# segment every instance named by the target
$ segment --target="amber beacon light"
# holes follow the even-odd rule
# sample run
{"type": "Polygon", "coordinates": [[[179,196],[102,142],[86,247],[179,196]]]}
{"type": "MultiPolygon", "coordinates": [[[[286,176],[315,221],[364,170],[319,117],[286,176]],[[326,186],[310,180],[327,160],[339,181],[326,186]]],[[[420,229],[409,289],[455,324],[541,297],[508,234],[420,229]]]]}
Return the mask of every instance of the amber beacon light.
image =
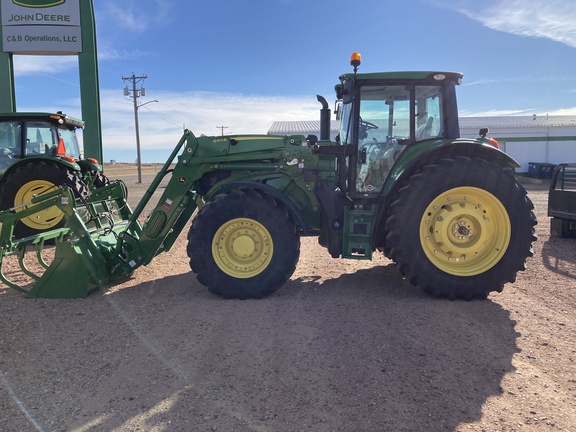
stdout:
{"type": "Polygon", "coordinates": [[[354,72],[356,72],[361,63],[361,57],[360,53],[356,52],[355,52],[351,55],[350,59],[350,63],[354,68],[354,72]]]}

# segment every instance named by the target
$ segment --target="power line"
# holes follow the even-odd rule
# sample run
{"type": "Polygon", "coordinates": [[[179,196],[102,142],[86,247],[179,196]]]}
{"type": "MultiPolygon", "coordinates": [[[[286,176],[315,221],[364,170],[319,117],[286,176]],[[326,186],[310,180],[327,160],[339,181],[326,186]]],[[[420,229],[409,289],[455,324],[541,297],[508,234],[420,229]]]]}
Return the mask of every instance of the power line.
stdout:
{"type": "Polygon", "coordinates": [[[129,81],[133,84],[131,90],[127,84],[124,90],[124,96],[133,98],[134,107],[135,127],[136,134],[137,156],[138,179],[138,183],[142,183],[141,164],[140,140],[139,133],[138,108],[152,102],[159,102],[155,100],[147,102],[143,104],[138,104],[138,99],[143,96],[146,96],[146,91],[144,87],[137,88],[136,85],[146,79],[147,79],[147,75],[137,76],[133,73],[130,77],[122,77],[122,81],[129,81]]]}
{"type": "Polygon", "coordinates": [[[221,133],[223,137],[224,135],[224,129],[226,129],[229,127],[227,126],[216,126],[216,128],[221,129],[221,133]]]}

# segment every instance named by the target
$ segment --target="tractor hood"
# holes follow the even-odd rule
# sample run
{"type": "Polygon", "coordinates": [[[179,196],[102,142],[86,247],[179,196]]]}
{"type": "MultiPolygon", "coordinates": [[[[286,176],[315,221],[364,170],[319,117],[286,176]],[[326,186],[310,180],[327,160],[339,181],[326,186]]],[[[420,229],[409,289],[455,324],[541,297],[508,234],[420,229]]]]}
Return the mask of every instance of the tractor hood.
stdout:
{"type": "Polygon", "coordinates": [[[236,135],[232,136],[211,136],[213,137],[202,136],[197,138],[199,146],[195,153],[195,157],[206,158],[212,158],[227,155],[227,156],[238,154],[257,153],[263,155],[267,155],[271,153],[282,152],[290,139],[295,139],[293,137],[262,135],[236,135]]]}

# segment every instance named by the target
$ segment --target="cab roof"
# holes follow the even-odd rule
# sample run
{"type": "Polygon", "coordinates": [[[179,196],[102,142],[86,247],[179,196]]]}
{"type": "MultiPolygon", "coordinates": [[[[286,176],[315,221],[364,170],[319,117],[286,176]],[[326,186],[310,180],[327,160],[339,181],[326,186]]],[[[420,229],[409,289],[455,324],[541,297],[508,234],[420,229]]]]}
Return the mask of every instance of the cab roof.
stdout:
{"type": "Polygon", "coordinates": [[[421,80],[425,81],[428,80],[439,81],[433,77],[444,76],[445,79],[459,83],[463,76],[463,74],[458,72],[432,71],[400,71],[398,72],[384,72],[362,73],[347,73],[340,76],[340,80],[349,79],[354,79],[358,81],[383,80],[397,81],[410,80],[421,80]]]}
{"type": "Polygon", "coordinates": [[[61,112],[54,113],[42,112],[11,112],[7,113],[0,113],[0,120],[16,120],[21,119],[25,120],[32,119],[52,121],[57,121],[61,119],[63,123],[69,126],[80,128],[84,128],[85,122],[79,119],[71,117],[61,112]]]}

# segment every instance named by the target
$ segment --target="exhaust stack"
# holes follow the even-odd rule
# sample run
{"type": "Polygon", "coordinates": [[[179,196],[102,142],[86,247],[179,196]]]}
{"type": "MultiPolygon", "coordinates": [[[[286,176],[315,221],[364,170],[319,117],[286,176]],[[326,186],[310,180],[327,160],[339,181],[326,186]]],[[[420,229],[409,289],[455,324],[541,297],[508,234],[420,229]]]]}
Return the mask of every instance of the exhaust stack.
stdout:
{"type": "Polygon", "coordinates": [[[330,122],[331,111],[326,100],[323,96],[317,95],[317,100],[322,104],[322,108],[320,111],[320,140],[330,140],[330,130],[331,120],[330,122]]]}

